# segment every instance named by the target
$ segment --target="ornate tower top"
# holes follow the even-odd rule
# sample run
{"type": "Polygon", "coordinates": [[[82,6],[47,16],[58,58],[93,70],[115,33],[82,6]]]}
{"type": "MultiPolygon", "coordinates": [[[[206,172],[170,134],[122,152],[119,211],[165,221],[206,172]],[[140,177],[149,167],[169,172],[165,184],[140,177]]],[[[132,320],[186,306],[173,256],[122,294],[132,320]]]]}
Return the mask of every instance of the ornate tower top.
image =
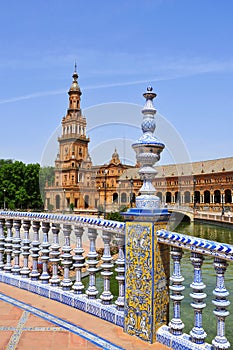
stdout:
{"type": "Polygon", "coordinates": [[[136,204],[137,208],[158,209],[160,206],[160,199],[155,194],[156,191],[152,183],[153,178],[156,176],[157,172],[153,166],[160,158],[160,154],[164,148],[166,146],[158,140],[153,134],[155,130],[156,126],[154,115],[156,114],[156,110],[153,105],[153,100],[156,96],[151,86],[149,86],[146,91],[143,95],[146,100],[146,102],[142,110],[143,120],[141,126],[143,133],[142,135],[132,146],[136,153],[136,158],[138,162],[142,165],[139,171],[143,184],[140,190],[141,195],[136,198],[136,204]]]}
{"type": "Polygon", "coordinates": [[[76,64],[75,62],[75,67],[74,72],[72,78],[73,76],[73,81],[69,90],[69,94],[73,94],[73,93],[77,92],[81,95],[82,94],[80,88],[78,84],[78,75],[76,70],[77,68],[76,64]]]}
{"type": "Polygon", "coordinates": [[[112,155],[112,160],[111,158],[110,163],[112,163],[116,165],[120,164],[120,160],[119,155],[116,148],[115,147],[114,153],[112,155]]]}

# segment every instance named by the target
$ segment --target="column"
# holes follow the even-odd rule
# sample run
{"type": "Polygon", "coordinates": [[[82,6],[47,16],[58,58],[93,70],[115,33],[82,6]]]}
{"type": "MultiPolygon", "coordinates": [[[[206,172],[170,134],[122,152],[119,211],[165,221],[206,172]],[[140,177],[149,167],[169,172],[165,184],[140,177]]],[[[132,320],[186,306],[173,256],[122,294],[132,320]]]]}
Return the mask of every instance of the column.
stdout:
{"type": "Polygon", "coordinates": [[[217,334],[212,343],[215,349],[230,349],[230,344],[227,339],[225,335],[225,319],[229,314],[226,308],[231,304],[226,298],[229,294],[225,287],[224,279],[224,275],[228,266],[227,262],[218,258],[214,258],[214,267],[216,274],[216,287],[213,293],[215,295],[215,299],[212,301],[215,307],[214,314],[217,319],[217,334]]]}
{"type": "Polygon", "coordinates": [[[13,245],[12,247],[13,233],[12,235],[13,220],[11,219],[6,219],[5,223],[7,230],[7,235],[5,239],[5,245],[6,263],[3,269],[7,272],[11,272],[12,268],[11,262],[12,258],[12,253],[13,245]]]}
{"type": "Polygon", "coordinates": [[[24,238],[22,241],[22,255],[24,259],[23,260],[23,266],[20,272],[23,278],[28,278],[30,273],[30,270],[28,264],[30,252],[30,245],[31,241],[29,239],[29,230],[31,225],[30,221],[26,220],[24,220],[23,223],[24,234],[24,238]]]}
{"type": "Polygon", "coordinates": [[[203,263],[204,257],[200,253],[191,252],[191,256],[190,259],[192,263],[194,270],[194,276],[192,284],[189,286],[194,290],[190,295],[193,300],[191,304],[194,310],[194,326],[190,333],[191,339],[193,343],[200,344],[204,344],[207,335],[203,328],[202,323],[202,312],[206,305],[203,301],[206,297],[206,294],[202,291],[206,287],[202,280],[202,275],[201,268],[203,263]]]}
{"type": "Polygon", "coordinates": [[[14,219],[13,224],[15,231],[15,235],[13,238],[13,242],[12,240],[13,245],[14,263],[13,267],[12,268],[12,273],[15,275],[20,275],[20,261],[21,245],[20,230],[21,224],[21,220],[15,220],[14,219]]]}
{"type": "Polygon", "coordinates": [[[43,222],[42,225],[43,237],[43,241],[41,245],[40,244],[41,249],[41,253],[42,269],[42,273],[40,277],[41,282],[44,284],[48,284],[49,282],[50,276],[48,272],[48,265],[49,257],[50,249],[49,251],[50,244],[48,240],[48,233],[50,229],[50,224],[46,222],[43,222]]]}
{"type": "Polygon", "coordinates": [[[60,229],[60,225],[58,224],[53,223],[52,226],[53,242],[51,246],[50,257],[50,261],[52,265],[52,276],[50,280],[51,286],[53,286],[55,287],[60,285],[60,279],[58,275],[58,268],[60,260],[60,250],[61,246],[59,244],[59,239],[58,237],[60,229]]]}
{"type": "Polygon", "coordinates": [[[172,247],[171,250],[171,256],[173,260],[173,273],[170,279],[172,283],[173,284],[169,287],[172,292],[172,294],[170,297],[173,302],[173,317],[169,323],[170,331],[173,335],[181,335],[184,327],[184,325],[181,319],[180,310],[181,312],[181,301],[182,301],[184,297],[182,293],[185,288],[181,283],[185,280],[184,279],[181,274],[180,262],[182,257],[182,248],[172,247]]]}
{"type": "Polygon", "coordinates": [[[62,254],[61,256],[62,260],[62,264],[64,267],[64,275],[63,279],[61,283],[61,286],[63,290],[70,290],[72,286],[72,282],[69,275],[70,273],[70,268],[72,265],[72,255],[69,253],[73,250],[72,249],[70,245],[71,225],[65,225],[64,223],[63,228],[63,232],[65,241],[63,246],[62,249],[62,254]]]}
{"type": "Polygon", "coordinates": [[[4,231],[5,219],[0,219],[0,270],[3,270],[4,268],[4,259],[5,243],[5,238],[4,231]]]}
{"type": "Polygon", "coordinates": [[[125,237],[124,233],[117,233],[116,235],[116,239],[118,246],[118,250],[119,250],[118,254],[118,258],[115,263],[116,263],[117,267],[115,270],[117,273],[116,279],[118,282],[118,297],[115,303],[117,306],[118,310],[124,310],[125,290],[125,255],[124,251],[125,245],[125,237]]]}
{"type": "Polygon", "coordinates": [[[101,272],[102,277],[103,275],[104,283],[104,290],[100,296],[100,298],[102,301],[102,303],[106,305],[111,304],[111,300],[113,299],[113,296],[110,290],[110,278],[113,274],[112,270],[113,266],[112,259],[110,252],[110,247],[111,237],[112,233],[109,231],[103,230],[102,236],[104,243],[104,252],[102,258],[103,262],[101,266],[103,270],[101,272]]]}
{"type": "Polygon", "coordinates": [[[30,274],[30,276],[31,280],[35,281],[39,279],[39,276],[40,274],[38,270],[38,263],[40,248],[39,249],[40,243],[39,238],[40,222],[38,221],[33,221],[32,227],[33,229],[33,240],[31,243],[31,256],[33,261],[32,264],[32,270],[30,274]]]}
{"type": "Polygon", "coordinates": [[[87,256],[87,260],[86,261],[88,265],[88,269],[87,270],[89,273],[89,285],[87,290],[86,293],[89,299],[94,299],[98,296],[98,291],[96,287],[96,279],[97,265],[98,261],[97,259],[98,255],[96,251],[96,246],[97,230],[92,228],[88,228],[88,237],[90,241],[90,250],[87,256]]]}
{"type": "Polygon", "coordinates": [[[74,263],[73,265],[76,270],[76,280],[73,286],[74,293],[78,294],[82,294],[84,289],[84,286],[81,280],[82,269],[85,265],[85,259],[83,255],[84,251],[82,247],[82,238],[84,230],[84,228],[83,227],[75,226],[74,231],[74,232],[76,236],[76,247],[74,250],[75,255],[73,256],[74,263]]]}

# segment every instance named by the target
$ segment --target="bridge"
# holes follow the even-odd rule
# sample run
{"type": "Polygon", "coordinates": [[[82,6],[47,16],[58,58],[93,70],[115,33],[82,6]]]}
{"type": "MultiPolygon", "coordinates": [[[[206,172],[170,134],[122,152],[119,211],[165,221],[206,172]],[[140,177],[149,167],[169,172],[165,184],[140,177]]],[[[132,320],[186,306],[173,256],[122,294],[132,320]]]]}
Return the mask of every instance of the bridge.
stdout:
{"type": "MultiPolygon", "coordinates": [[[[30,292],[67,306],[72,310],[78,310],[95,318],[98,323],[98,318],[114,325],[119,328],[118,333],[126,333],[133,338],[137,337],[145,342],[145,350],[148,343],[154,343],[158,342],[174,349],[229,349],[230,345],[225,332],[226,327],[225,318],[230,314],[227,310],[229,303],[227,297],[229,293],[225,286],[225,274],[228,265],[233,259],[233,246],[168,231],[164,229],[157,229],[154,241],[161,254],[162,259],[166,258],[167,267],[171,263],[171,278],[168,273],[161,279],[161,270],[156,278],[157,264],[153,268],[154,279],[159,278],[156,284],[157,292],[167,293],[173,310],[171,320],[166,316],[161,323],[157,323],[158,316],[167,314],[167,301],[163,298],[163,310],[157,310],[152,324],[140,310],[137,320],[133,314],[128,313],[127,298],[140,298],[141,305],[150,299],[156,308],[156,301],[153,289],[146,288],[145,296],[143,290],[143,283],[146,273],[137,268],[129,262],[128,258],[132,253],[128,251],[127,224],[123,222],[111,221],[93,217],[88,217],[22,212],[11,212],[1,211],[0,216],[0,283],[30,292]],[[216,321],[216,334],[211,341],[212,345],[206,342],[209,324],[205,330],[202,325],[202,320],[206,307],[206,300],[205,285],[202,280],[201,274],[204,257],[210,257],[213,261],[216,283],[213,291],[214,317],[216,321]],[[183,294],[185,287],[183,283],[184,278],[181,273],[182,257],[184,251],[190,252],[190,267],[193,271],[193,281],[190,286],[190,295],[193,300],[191,304],[189,313],[193,315],[193,325],[188,334],[183,332],[185,324],[181,317],[183,294]],[[132,266],[135,274],[135,291],[127,281],[129,271],[132,266]],[[113,258],[111,251],[111,244],[117,245],[117,252],[113,258]],[[86,285],[83,279],[84,271],[88,272],[88,282],[86,285]],[[118,289],[112,292],[112,285],[115,278],[118,289]],[[101,246],[102,252],[99,260],[98,253],[101,246]],[[154,331],[155,338],[149,338],[154,331]],[[96,286],[99,279],[101,287],[96,286]]],[[[139,224],[136,228],[142,233],[141,238],[134,233],[134,251],[144,255],[148,253],[148,238],[145,234],[145,230],[148,226],[144,222],[142,232],[139,224]]],[[[149,280],[144,281],[148,287],[149,280]]]]}
{"type": "MultiPolygon", "coordinates": [[[[194,221],[194,212],[192,208],[186,206],[176,205],[167,205],[167,207],[168,211],[172,214],[173,212],[174,219],[176,218],[180,219],[180,221],[186,217],[192,222],[194,221]]],[[[171,219],[173,219],[172,217],[171,219]]]]}

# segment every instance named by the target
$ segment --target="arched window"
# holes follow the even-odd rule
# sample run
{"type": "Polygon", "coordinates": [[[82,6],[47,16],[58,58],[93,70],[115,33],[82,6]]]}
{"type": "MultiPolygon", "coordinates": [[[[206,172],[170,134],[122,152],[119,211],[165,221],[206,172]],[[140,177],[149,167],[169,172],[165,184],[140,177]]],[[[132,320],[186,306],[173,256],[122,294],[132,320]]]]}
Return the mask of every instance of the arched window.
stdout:
{"type": "Polygon", "coordinates": [[[228,204],[232,203],[232,196],[231,191],[232,190],[228,189],[226,190],[225,191],[225,203],[230,203],[228,204]]]}
{"type": "Polygon", "coordinates": [[[84,200],[84,206],[86,210],[89,206],[89,196],[87,195],[85,195],[84,200]]]}
{"type": "Polygon", "coordinates": [[[136,197],[135,193],[132,193],[132,203],[135,203],[136,201],[136,197]]]}
{"type": "Polygon", "coordinates": [[[162,192],[157,192],[157,195],[160,199],[162,203],[162,192]]]}
{"type": "Polygon", "coordinates": [[[206,190],[205,192],[204,190],[204,203],[210,203],[210,191],[206,190]]]}
{"type": "Polygon", "coordinates": [[[166,192],[166,203],[171,203],[171,197],[172,199],[171,193],[172,192],[166,192]]]}
{"type": "Polygon", "coordinates": [[[124,191],[121,195],[121,203],[126,203],[127,201],[127,196],[125,192],[124,191]]]}
{"type": "Polygon", "coordinates": [[[180,204],[180,194],[177,190],[177,192],[175,192],[175,202],[179,202],[180,204]]]}
{"type": "Polygon", "coordinates": [[[195,203],[200,203],[200,192],[199,191],[195,191],[194,196],[195,198],[194,199],[195,203]]]}
{"type": "Polygon", "coordinates": [[[219,190],[215,190],[214,193],[214,203],[216,203],[220,204],[221,202],[221,195],[219,190]]]}
{"type": "Polygon", "coordinates": [[[113,203],[117,203],[118,201],[118,193],[113,193],[113,203]]]}
{"type": "Polygon", "coordinates": [[[56,203],[56,209],[60,209],[60,195],[56,195],[55,199],[56,203]]]}
{"type": "Polygon", "coordinates": [[[186,203],[190,203],[190,192],[189,191],[185,191],[184,196],[184,202],[186,203]]]}

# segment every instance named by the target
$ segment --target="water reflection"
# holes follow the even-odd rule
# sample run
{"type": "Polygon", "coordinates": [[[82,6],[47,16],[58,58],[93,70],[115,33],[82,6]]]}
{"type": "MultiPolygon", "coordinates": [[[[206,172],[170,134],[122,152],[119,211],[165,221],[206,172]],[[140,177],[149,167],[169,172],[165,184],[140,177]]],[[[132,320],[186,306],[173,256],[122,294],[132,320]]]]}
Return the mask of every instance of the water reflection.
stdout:
{"type": "Polygon", "coordinates": [[[199,223],[182,223],[174,230],[177,232],[183,233],[185,234],[210,240],[218,241],[219,242],[233,244],[233,229],[224,227],[207,224],[199,223]]]}

